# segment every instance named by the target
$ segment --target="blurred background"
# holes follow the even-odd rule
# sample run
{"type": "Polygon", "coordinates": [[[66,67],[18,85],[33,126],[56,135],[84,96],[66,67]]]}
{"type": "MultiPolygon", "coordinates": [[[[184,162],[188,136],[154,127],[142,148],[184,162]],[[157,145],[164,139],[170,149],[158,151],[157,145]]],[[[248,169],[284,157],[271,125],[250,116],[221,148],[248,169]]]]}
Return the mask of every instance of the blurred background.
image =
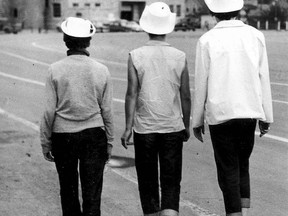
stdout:
{"type": "MultiPolygon", "coordinates": [[[[146,5],[156,1],[154,0],[0,0],[0,31],[7,33],[17,33],[23,29],[28,29],[39,32],[51,30],[60,30],[59,25],[67,17],[72,16],[85,18],[91,20],[98,29],[98,32],[134,31],[137,32],[142,31],[138,23],[140,16],[146,5]]],[[[283,29],[288,30],[288,0],[245,0],[245,5],[239,18],[246,23],[260,29],[272,29],[279,30],[283,29]]],[[[200,29],[211,29],[215,24],[215,20],[209,14],[209,12],[203,0],[161,0],[170,6],[172,12],[177,13],[177,24],[175,30],[186,31],[200,29]]]]}

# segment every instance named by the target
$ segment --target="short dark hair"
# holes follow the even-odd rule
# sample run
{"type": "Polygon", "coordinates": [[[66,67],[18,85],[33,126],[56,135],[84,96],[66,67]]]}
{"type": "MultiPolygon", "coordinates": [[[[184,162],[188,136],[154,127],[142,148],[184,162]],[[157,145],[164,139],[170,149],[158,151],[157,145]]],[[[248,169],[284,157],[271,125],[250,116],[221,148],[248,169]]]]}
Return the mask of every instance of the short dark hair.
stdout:
{"type": "Polygon", "coordinates": [[[166,34],[162,34],[160,35],[148,33],[149,37],[152,38],[158,37],[161,36],[162,37],[166,36],[166,34]]]}
{"type": "Polygon", "coordinates": [[[83,38],[73,37],[68,35],[64,33],[63,40],[65,43],[68,49],[72,49],[70,50],[77,49],[81,49],[85,48],[84,49],[90,46],[90,43],[91,37],[87,37],[83,38]]]}
{"type": "Polygon", "coordinates": [[[236,10],[238,11],[234,11],[225,13],[217,13],[210,11],[211,15],[214,16],[220,20],[230,20],[230,19],[238,16],[240,12],[240,10],[236,10]]]}

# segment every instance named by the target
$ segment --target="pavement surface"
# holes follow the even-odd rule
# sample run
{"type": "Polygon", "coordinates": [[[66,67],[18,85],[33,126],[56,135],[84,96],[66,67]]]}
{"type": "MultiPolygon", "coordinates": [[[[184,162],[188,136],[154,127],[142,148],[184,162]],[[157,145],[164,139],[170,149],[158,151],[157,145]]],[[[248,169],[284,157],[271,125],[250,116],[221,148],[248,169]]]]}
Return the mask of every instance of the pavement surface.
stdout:
{"type": "MultiPolygon", "coordinates": [[[[54,163],[50,163],[44,160],[39,148],[39,129],[37,125],[33,123],[9,113],[0,110],[1,119],[0,128],[0,171],[1,175],[0,180],[0,216],[36,216],[61,215],[61,210],[57,174],[55,170],[54,163]]],[[[138,216],[142,215],[137,186],[137,181],[135,177],[131,176],[121,169],[134,166],[134,158],[113,156],[110,161],[106,166],[104,174],[104,180],[101,211],[103,216],[122,216],[129,215],[138,216]]],[[[182,211],[187,211],[187,215],[196,216],[198,211],[202,215],[206,215],[202,210],[195,206],[182,200],[181,205],[182,211]],[[190,208],[194,208],[195,213],[191,212],[190,208]]]]}
{"type": "MultiPolygon", "coordinates": [[[[61,209],[58,188],[59,188],[57,176],[54,165],[55,164],[44,161],[42,156],[39,152],[39,146],[38,131],[16,120],[11,121],[11,117],[1,116],[0,161],[0,171],[1,175],[0,194],[0,215],[3,216],[15,215],[28,216],[61,215],[61,209]]],[[[127,215],[128,210],[130,215],[139,215],[140,207],[138,202],[137,185],[117,174],[117,167],[114,173],[111,166],[107,166],[105,172],[105,177],[102,201],[102,216],[121,215],[127,215]]]]}
{"type": "MultiPolygon", "coordinates": [[[[33,34],[29,32],[23,32],[17,35],[0,35],[0,185],[0,216],[61,216],[58,179],[54,164],[44,160],[41,153],[39,137],[39,121],[43,108],[44,83],[46,78],[48,65],[64,57],[66,49],[63,45],[61,34],[52,32],[48,34],[33,34]]],[[[288,216],[288,137],[287,133],[288,125],[288,64],[287,60],[288,40],[288,32],[265,32],[270,63],[275,121],[269,134],[260,139],[257,135],[250,166],[252,190],[252,201],[251,216],[288,216]]],[[[91,44],[91,57],[95,58],[107,65],[113,78],[114,90],[115,140],[112,160],[107,166],[105,172],[101,207],[103,216],[141,216],[142,212],[139,200],[134,162],[134,149],[132,145],[126,150],[120,145],[120,137],[124,128],[124,99],[126,88],[126,63],[129,50],[138,47],[148,39],[144,33],[124,33],[106,34],[96,34],[91,44]]],[[[192,137],[184,146],[183,157],[183,172],[180,208],[180,216],[224,216],[223,199],[217,183],[215,166],[208,128],[202,144],[192,137]]],[[[189,64],[191,89],[193,93],[194,53],[197,40],[203,32],[197,32],[174,33],[168,38],[168,42],[187,53],[189,64]]]]}

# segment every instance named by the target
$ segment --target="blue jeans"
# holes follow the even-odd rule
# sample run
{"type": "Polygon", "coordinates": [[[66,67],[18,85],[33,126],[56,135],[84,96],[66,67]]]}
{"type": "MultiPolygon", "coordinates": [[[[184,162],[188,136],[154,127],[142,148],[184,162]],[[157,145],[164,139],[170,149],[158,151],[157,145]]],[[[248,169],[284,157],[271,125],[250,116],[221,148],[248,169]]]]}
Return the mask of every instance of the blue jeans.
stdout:
{"type": "Polygon", "coordinates": [[[105,163],[107,159],[107,140],[105,131],[100,128],[91,128],[75,133],[52,133],[52,153],[54,157],[59,178],[61,201],[63,216],[100,216],[101,213],[100,208],[103,179],[103,174],[105,163]],[[83,211],[81,213],[78,191],[78,162],[79,166],[82,194],[83,203],[82,207],[83,211]]]}
{"type": "Polygon", "coordinates": [[[218,125],[209,125],[210,134],[214,151],[214,155],[217,169],[218,182],[223,194],[226,213],[228,214],[241,212],[241,208],[250,208],[250,187],[249,164],[249,159],[253,149],[256,124],[256,119],[234,119],[218,125]]]}
{"type": "Polygon", "coordinates": [[[135,162],[138,180],[138,184],[141,203],[144,214],[152,214],[164,209],[172,209],[179,212],[180,184],[182,176],[182,159],[183,137],[184,136],[182,131],[179,132],[160,134],[161,133],[142,134],[134,133],[135,157],[135,162]],[[160,165],[160,176],[161,198],[161,204],[160,206],[158,174],[158,160],[160,165]]]}

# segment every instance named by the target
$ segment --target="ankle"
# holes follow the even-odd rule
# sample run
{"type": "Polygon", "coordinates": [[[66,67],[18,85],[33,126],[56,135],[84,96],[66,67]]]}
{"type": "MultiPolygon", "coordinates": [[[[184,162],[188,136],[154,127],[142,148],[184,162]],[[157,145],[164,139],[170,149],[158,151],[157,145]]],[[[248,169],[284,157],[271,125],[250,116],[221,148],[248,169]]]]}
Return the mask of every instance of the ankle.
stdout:
{"type": "Polygon", "coordinates": [[[242,208],[242,216],[248,216],[248,208],[242,208]]]}
{"type": "Polygon", "coordinates": [[[172,209],[164,209],[163,211],[162,209],[160,216],[177,216],[180,214],[178,212],[172,209]]]}

